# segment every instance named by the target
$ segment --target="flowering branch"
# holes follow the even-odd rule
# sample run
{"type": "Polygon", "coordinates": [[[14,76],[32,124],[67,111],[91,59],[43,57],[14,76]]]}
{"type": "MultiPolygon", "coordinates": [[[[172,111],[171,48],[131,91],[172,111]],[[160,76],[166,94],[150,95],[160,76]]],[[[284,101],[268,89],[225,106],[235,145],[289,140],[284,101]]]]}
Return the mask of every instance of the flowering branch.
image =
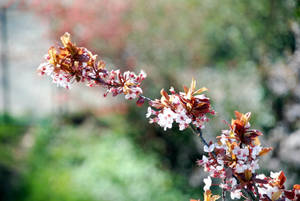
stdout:
{"type": "Polygon", "coordinates": [[[203,150],[208,153],[208,157],[204,155],[202,160],[197,161],[199,165],[204,167],[204,170],[209,173],[211,177],[223,179],[223,183],[219,184],[219,187],[226,191],[230,191],[231,199],[240,199],[242,196],[252,200],[274,201],[289,200],[300,200],[300,185],[296,184],[292,190],[286,190],[283,184],[286,179],[283,172],[273,173],[268,177],[262,174],[257,174],[256,172],[259,168],[258,162],[261,157],[273,149],[262,147],[258,137],[263,134],[259,131],[254,129],[250,129],[250,125],[249,121],[252,113],[241,114],[243,113],[236,112],[236,119],[233,119],[229,126],[229,130],[223,130],[222,135],[217,137],[217,143],[209,143],[209,146],[205,145],[203,150]]]}
{"type": "MultiPolygon", "coordinates": [[[[198,128],[199,129],[196,129],[192,126],[191,126],[193,133],[200,137],[201,140],[204,145],[204,151],[212,154],[215,160],[217,158],[217,154],[214,152],[213,147],[208,144],[204,138],[202,132],[202,130],[198,128]]],[[[247,189],[242,189],[243,194],[247,197],[251,198],[253,200],[258,200],[258,199],[252,192],[247,189]]],[[[223,187],[222,190],[222,199],[225,200],[225,191],[223,187]]],[[[231,177],[235,178],[237,181],[238,184],[239,182],[239,181],[235,175],[231,175],[231,177]]],[[[226,168],[231,168],[227,166],[226,165],[226,164],[223,166],[226,168]]],[[[227,178],[223,178],[224,180],[227,178]]]]}
{"type": "Polygon", "coordinates": [[[258,137],[263,134],[259,131],[254,129],[250,129],[250,122],[251,113],[243,114],[235,111],[236,119],[232,120],[228,130],[223,130],[221,135],[217,137],[217,143],[208,142],[204,139],[202,131],[205,123],[210,119],[206,118],[208,114],[214,115],[215,111],[211,108],[210,99],[203,94],[207,89],[205,87],[196,90],[196,82],[193,78],[189,88],[184,86],[184,92],[176,92],[172,86],[168,92],[163,89],[160,92],[162,98],[152,100],[142,94],[141,83],[146,77],[146,73],[142,70],[138,75],[133,72],[127,71],[122,73],[120,70],[108,70],[103,60],[96,62],[97,55],[94,55],[84,47],[78,47],[71,42],[70,34],[66,33],[61,37],[63,46],[57,48],[51,47],[45,57],[46,61],[38,67],[38,72],[42,75],[47,75],[51,77],[53,82],[62,87],[69,89],[74,82],[81,82],[90,87],[99,86],[106,89],[104,96],[110,93],[114,96],[121,94],[125,94],[125,99],[138,99],[136,105],[143,105],[146,100],[149,105],[146,118],[149,118],[149,123],[155,123],[167,130],[172,128],[174,122],[178,124],[180,131],[190,127],[194,134],[198,135],[204,145],[204,151],[207,155],[203,155],[202,160],[198,160],[198,165],[203,167],[205,171],[209,173],[208,178],[204,179],[204,201],[214,201],[219,199],[220,195],[213,195],[210,189],[212,182],[211,177],[221,179],[222,182],[218,185],[222,190],[222,200],[225,200],[225,195],[226,191],[230,192],[231,199],[235,199],[246,198],[247,200],[278,201],[289,200],[300,201],[300,185],[294,185],[292,190],[286,190],[284,185],[286,178],[282,171],[275,173],[271,172],[269,177],[255,172],[260,168],[258,162],[261,157],[273,149],[266,147],[262,147],[258,137]]]}
{"type": "Polygon", "coordinates": [[[147,77],[144,71],[142,71],[137,75],[135,73],[128,71],[121,73],[120,70],[112,70],[110,71],[105,68],[105,62],[102,60],[96,62],[97,55],[94,55],[84,47],[78,47],[71,42],[70,34],[66,33],[60,38],[63,44],[63,47],[59,47],[58,50],[54,47],[50,48],[47,55],[45,55],[46,62],[42,63],[38,68],[38,72],[42,75],[46,74],[52,78],[53,82],[62,87],[69,89],[74,82],[85,82],[89,87],[98,86],[103,86],[108,89],[104,95],[106,97],[108,93],[112,93],[113,97],[123,93],[126,99],[135,99],[143,92],[140,86],[141,82],[147,77]]]}

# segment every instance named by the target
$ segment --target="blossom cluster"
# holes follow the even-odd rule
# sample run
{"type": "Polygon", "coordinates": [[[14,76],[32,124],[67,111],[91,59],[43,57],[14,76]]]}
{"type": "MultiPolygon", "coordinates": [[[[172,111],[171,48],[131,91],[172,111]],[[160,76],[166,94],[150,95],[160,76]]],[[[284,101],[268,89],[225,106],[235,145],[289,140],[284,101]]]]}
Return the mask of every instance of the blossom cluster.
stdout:
{"type": "Polygon", "coordinates": [[[251,129],[249,121],[252,113],[241,114],[243,113],[236,112],[236,119],[233,120],[229,126],[230,130],[223,130],[221,136],[217,137],[218,141],[204,146],[204,151],[208,153],[208,156],[203,156],[202,160],[197,161],[199,165],[203,166],[205,171],[213,178],[219,178],[223,181],[219,186],[225,191],[229,191],[230,193],[231,199],[240,199],[243,194],[243,191],[248,191],[253,193],[253,195],[264,201],[278,201],[287,199],[292,200],[299,200],[300,196],[300,185],[295,185],[293,190],[289,191],[284,189],[285,176],[284,176],[283,172],[276,174],[271,173],[271,177],[267,177],[263,175],[257,175],[255,171],[259,169],[259,164],[258,164],[260,157],[272,150],[271,148],[262,147],[258,137],[263,134],[257,130],[251,129]]]}
{"type": "Polygon", "coordinates": [[[268,177],[263,174],[256,175],[255,181],[258,189],[258,192],[262,201],[267,201],[271,200],[282,201],[284,200],[289,201],[289,200],[298,201],[300,200],[300,185],[296,184],[294,185],[292,190],[286,190],[284,184],[286,180],[286,178],[282,170],[279,172],[272,172],[270,173],[270,177],[268,177]]]}
{"type": "Polygon", "coordinates": [[[90,51],[83,47],[78,47],[71,42],[71,37],[69,33],[65,33],[61,38],[63,46],[57,49],[54,47],[50,47],[45,57],[46,62],[42,63],[38,68],[38,72],[42,75],[47,75],[51,77],[53,82],[57,84],[57,86],[63,87],[69,89],[74,82],[84,82],[91,87],[99,85],[106,87],[107,89],[105,96],[110,92],[114,96],[120,94],[124,94],[126,99],[135,99],[143,92],[140,86],[142,81],[146,78],[146,74],[143,70],[137,75],[133,72],[127,71],[123,73],[119,70],[106,70],[104,60],[96,61],[97,55],[93,55],[90,51]]]}
{"type": "Polygon", "coordinates": [[[179,124],[179,130],[183,130],[187,128],[191,123],[198,128],[204,128],[204,122],[208,121],[206,114],[215,114],[211,107],[209,98],[202,94],[200,94],[208,89],[202,88],[195,90],[196,82],[193,78],[190,88],[184,87],[184,92],[176,93],[173,87],[171,87],[170,92],[172,94],[168,94],[163,88],[161,91],[161,99],[157,99],[150,102],[150,106],[146,115],[147,118],[150,118],[150,123],[156,123],[165,129],[172,128],[173,121],[179,124]]]}

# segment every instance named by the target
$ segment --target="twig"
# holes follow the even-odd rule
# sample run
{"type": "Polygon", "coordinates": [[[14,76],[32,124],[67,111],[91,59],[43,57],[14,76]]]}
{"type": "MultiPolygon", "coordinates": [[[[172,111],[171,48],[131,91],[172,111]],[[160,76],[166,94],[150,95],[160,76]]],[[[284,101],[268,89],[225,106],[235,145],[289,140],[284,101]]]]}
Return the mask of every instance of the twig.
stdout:
{"type": "MultiPolygon", "coordinates": [[[[100,83],[109,87],[119,87],[117,85],[113,85],[106,82],[102,79],[100,78],[94,78],[90,76],[88,77],[91,79],[97,81],[100,83]]],[[[138,96],[148,101],[149,102],[153,101],[151,98],[141,95],[138,96]]]]}
{"type": "Polygon", "coordinates": [[[254,184],[253,185],[256,193],[256,197],[258,201],[260,198],[257,186],[254,184]]]}
{"type": "Polygon", "coordinates": [[[154,101],[150,98],[142,95],[139,95],[140,97],[148,101],[149,102],[154,101]]]}
{"type": "Polygon", "coordinates": [[[226,195],[225,197],[226,190],[225,192],[224,188],[222,188],[222,201],[226,201],[225,200],[226,195]]]}
{"type": "Polygon", "coordinates": [[[245,196],[253,200],[257,200],[254,198],[253,198],[249,192],[243,188],[241,189],[244,195],[247,195],[245,196]]]}
{"type": "Polygon", "coordinates": [[[203,137],[202,132],[203,131],[199,128],[195,128],[194,125],[190,125],[191,129],[192,129],[193,133],[200,137],[201,140],[204,145],[209,146],[209,145],[203,137]]]}
{"type": "Polygon", "coordinates": [[[197,128],[197,130],[199,134],[200,139],[203,141],[206,146],[210,146],[209,145],[203,137],[202,130],[199,128],[197,128]]]}

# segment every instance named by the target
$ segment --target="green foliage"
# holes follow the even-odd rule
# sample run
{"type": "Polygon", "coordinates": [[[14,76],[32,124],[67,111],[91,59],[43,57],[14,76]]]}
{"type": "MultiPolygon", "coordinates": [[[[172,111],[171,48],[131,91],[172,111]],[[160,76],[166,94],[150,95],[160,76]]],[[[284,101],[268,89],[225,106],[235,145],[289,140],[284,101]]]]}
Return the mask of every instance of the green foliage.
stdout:
{"type": "MultiPolygon", "coordinates": [[[[50,127],[37,129],[35,133],[36,142],[29,156],[28,165],[28,169],[25,174],[24,190],[26,193],[21,200],[49,201],[60,200],[70,201],[101,200],[105,201],[114,200],[131,201],[136,200],[140,201],[155,200],[188,200],[190,195],[184,195],[181,190],[177,189],[171,174],[164,170],[158,168],[158,161],[154,154],[145,153],[133,143],[126,135],[126,126],[119,126],[115,129],[109,130],[95,127],[91,124],[80,127],[67,126],[60,129],[50,127]]],[[[113,117],[110,121],[114,121],[113,117]]]]}
{"type": "Polygon", "coordinates": [[[27,127],[27,122],[20,118],[15,118],[11,116],[6,114],[2,114],[0,117],[0,160],[2,165],[11,166],[13,166],[15,161],[14,160],[14,152],[17,145],[23,133],[26,131],[27,127]]]}
{"type": "Polygon", "coordinates": [[[290,20],[296,20],[297,6],[295,0],[255,0],[251,1],[239,0],[225,0],[221,2],[217,0],[210,0],[196,1],[192,0],[184,1],[179,0],[169,1],[137,1],[136,5],[131,15],[133,26],[135,31],[131,36],[130,41],[138,51],[138,58],[149,65],[153,65],[159,68],[164,72],[167,68],[195,68],[209,64],[211,67],[224,62],[229,66],[242,62],[251,61],[259,62],[264,56],[268,55],[272,58],[280,57],[284,51],[293,49],[294,45],[294,41],[289,26],[290,20]]]}
{"type": "Polygon", "coordinates": [[[149,97],[158,97],[160,88],[168,89],[171,85],[180,90],[183,83],[188,84],[193,76],[198,82],[198,87],[204,86],[210,89],[209,95],[213,101],[213,106],[219,114],[212,123],[212,128],[209,133],[219,132],[224,126],[222,120],[230,120],[235,109],[244,112],[252,111],[253,115],[252,123],[258,128],[271,128],[275,124],[272,105],[266,97],[266,91],[263,78],[266,69],[262,68],[264,61],[269,60],[273,61],[282,58],[285,53],[294,51],[295,41],[290,29],[290,22],[297,20],[297,13],[299,9],[299,3],[294,0],[256,0],[252,1],[238,0],[225,0],[221,2],[217,0],[207,0],[199,1],[193,0],[183,1],[179,0],[169,1],[145,1],[137,0],[130,15],[134,30],[129,39],[130,46],[139,61],[139,67],[145,69],[149,76],[143,88],[149,97]]]}

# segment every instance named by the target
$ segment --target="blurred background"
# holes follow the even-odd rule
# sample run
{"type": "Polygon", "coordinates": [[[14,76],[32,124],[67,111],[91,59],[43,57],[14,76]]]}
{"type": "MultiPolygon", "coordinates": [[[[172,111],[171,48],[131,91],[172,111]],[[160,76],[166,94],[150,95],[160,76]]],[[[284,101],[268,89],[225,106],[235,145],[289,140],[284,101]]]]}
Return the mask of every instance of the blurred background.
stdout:
{"type": "Polygon", "coordinates": [[[38,77],[36,70],[51,44],[60,44],[59,37],[66,31],[71,33],[77,45],[87,47],[106,61],[109,68],[138,71],[143,68],[149,75],[143,85],[144,94],[152,98],[158,98],[160,89],[172,86],[181,91],[183,85],[188,85],[193,77],[197,80],[197,87],[209,87],[208,95],[217,114],[211,120],[204,132],[206,138],[211,140],[227,127],[223,120],[230,121],[235,111],[252,112],[252,127],[263,131],[263,145],[272,146],[274,150],[260,161],[261,173],[284,170],[288,178],[287,186],[300,182],[300,2],[296,0],[188,0],[53,0],[49,1],[35,0],[0,0],[0,22],[1,84],[0,113],[0,200],[11,201],[110,201],[114,200],[131,201],[161,201],[188,200],[192,198],[201,198],[203,185],[202,179],[207,176],[194,162],[202,157],[202,143],[188,130],[181,132],[176,128],[165,132],[156,125],[149,125],[145,116],[147,107],[137,108],[134,101],[125,101],[123,97],[103,97],[104,90],[97,88],[88,88],[77,83],[72,90],[59,89],[46,77],[38,77]]]}

